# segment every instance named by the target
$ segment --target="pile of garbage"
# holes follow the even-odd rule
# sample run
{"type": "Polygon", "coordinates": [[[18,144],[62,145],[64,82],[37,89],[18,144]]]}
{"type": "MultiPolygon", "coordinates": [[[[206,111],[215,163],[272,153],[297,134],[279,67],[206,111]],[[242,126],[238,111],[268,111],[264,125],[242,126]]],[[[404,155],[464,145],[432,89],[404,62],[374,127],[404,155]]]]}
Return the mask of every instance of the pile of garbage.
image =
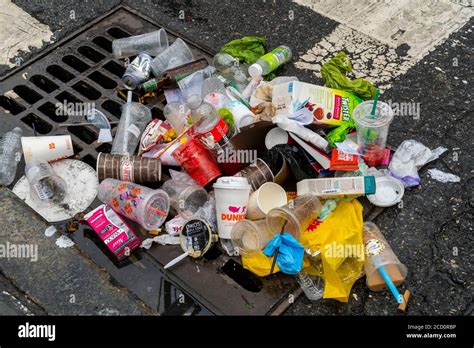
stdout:
{"type": "Polygon", "coordinates": [[[202,256],[212,247],[222,248],[229,256],[240,257],[244,267],[262,278],[278,272],[294,275],[308,298],[313,301],[331,298],[347,303],[353,283],[365,274],[368,288],[374,291],[389,289],[403,310],[410,294],[401,295],[397,289],[405,280],[407,269],[399,260],[375,224],[363,221],[363,207],[357,198],[366,197],[374,206],[389,207],[401,202],[405,188],[419,184],[418,168],[437,158],[445,149],[439,148],[432,151],[414,140],[407,140],[393,153],[386,143],[393,112],[388,104],[381,101],[379,90],[366,79],[351,80],[345,75],[352,70],[350,59],[342,51],[322,65],[323,87],[303,82],[292,76],[276,76],[293,56],[290,47],[281,46],[265,53],[265,39],[257,37],[245,37],[228,43],[214,56],[211,66],[205,58],[196,59],[192,50],[179,38],[169,45],[167,33],[163,29],[147,34],[115,40],[112,45],[115,58],[125,60],[135,57],[126,67],[121,92],[127,97],[114,138],[106,115],[98,109],[90,110],[84,116],[89,123],[100,129],[98,142],[112,142],[111,153],[99,153],[95,170],[84,164],[71,169],[73,152],[71,136],[24,137],[19,127],[5,134],[1,143],[0,164],[0,184],[10,185],[14,179],[22,152],[27,163],[21,189],[13,190],[39,211],[67,207],[71,216],[83,212],[83,217],[118,260],[127,259],[136,249],[179,244],[184,254],[165,265],[168,270],[202,256]],[[151,109],[144,103],[161,95],[166,99],[163,119],[152,119],[151,109]],[[128,220],[136,222],[151,236],[142,242],[129,225],[128,220]],[[92,210],[88,207],[96,196],[103,204],[92,210]]]}

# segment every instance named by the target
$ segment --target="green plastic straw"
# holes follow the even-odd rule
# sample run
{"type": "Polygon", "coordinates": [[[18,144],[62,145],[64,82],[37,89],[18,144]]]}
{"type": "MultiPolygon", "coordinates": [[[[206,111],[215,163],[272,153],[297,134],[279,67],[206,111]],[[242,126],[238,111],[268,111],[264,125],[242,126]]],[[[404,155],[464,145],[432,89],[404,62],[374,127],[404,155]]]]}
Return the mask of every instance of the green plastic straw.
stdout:
{"type": "MultiPolygon", "coordinates": [[[[379,87],[378,89],[377,87],[371,112],[371,119],[374,119],[375,117],[376,108],[380,92],[379,87]]],[[[372,135],[371,132],[372,132],[370,128],[369,128],[367,133],[363,151],[364,152],[366,151],[368,144],[372,135]]]]}
{"type": "Polygon", "coordinates": [[[376,107],[380,93],[380,92],[379,88],[376,89],[376,93],[375,95],[372,109],[371,114],[372,118],[374,118],[375,117],[376,107]]]}

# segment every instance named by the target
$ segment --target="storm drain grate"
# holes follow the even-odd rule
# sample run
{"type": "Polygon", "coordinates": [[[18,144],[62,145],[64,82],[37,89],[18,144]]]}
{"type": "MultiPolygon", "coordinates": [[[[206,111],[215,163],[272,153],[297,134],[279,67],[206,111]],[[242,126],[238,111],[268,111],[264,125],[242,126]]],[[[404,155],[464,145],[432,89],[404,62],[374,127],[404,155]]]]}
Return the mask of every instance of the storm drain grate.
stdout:
{"type": "MultiPolygon", "coordinates": [[[[120,7],[88,29],[68,39],[47,55],[20,69],[0,83],[0,90],[3,94],[0,98],[0,112],[7,123],[12,126],[21,126],[27,135],[33,135],[33,123],[38,135],[52,135],[71,134],[78,157],[94,166],[98,152],[110,152],[110,145],[97,143],[98,130],[90,126],[76,126],[64,127],[60,124],[80,123],[86,121],[77,105],[84,107],[93,105],[106,114],[110,121],[118,121],[121,115],[120,108],[125,102],[116,89],[125,70],[123,61],[114,59],[112,52],[112,41],[115,39],[143,33],[160,28],[155,24],[135,14],[131,10],[120,7]],[[75,104],[74,115],[64,116],[58,108],[57,103],[65,103],[65,108],[75,104]]],[[[144,103],[151,109],[154,118],[163,118],[164,98],[153,98],[144,103]]],[[[211,58],[210,54],[188,41],[196,58],[211,58]]],[[[169,33],[170,43],[177,37],[169,33]]]]}

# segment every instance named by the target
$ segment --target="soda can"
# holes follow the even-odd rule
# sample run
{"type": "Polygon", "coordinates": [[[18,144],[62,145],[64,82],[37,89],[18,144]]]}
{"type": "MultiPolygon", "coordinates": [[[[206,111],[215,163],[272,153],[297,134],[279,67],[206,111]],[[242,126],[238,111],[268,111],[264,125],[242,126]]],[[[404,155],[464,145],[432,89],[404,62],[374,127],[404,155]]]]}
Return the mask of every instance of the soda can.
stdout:
{"type": "Polygon", "coordinates": [[[139,84],[148,79],[150,75],[151,69],[150,65],[152,58],[147,54],[141,53],[128,65],[126,70],[122,78],[123,83],[126,88],[130,90],[135,90],[139,84]]]}

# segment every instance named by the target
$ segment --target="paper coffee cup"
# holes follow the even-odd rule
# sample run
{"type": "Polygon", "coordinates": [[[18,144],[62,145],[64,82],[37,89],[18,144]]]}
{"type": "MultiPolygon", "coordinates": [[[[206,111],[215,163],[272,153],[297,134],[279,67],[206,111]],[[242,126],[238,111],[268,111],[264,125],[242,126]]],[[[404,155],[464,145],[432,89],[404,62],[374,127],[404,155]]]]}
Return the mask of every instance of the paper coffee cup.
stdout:
{"type": "Polygon", "coordinates": [[[219,237],[225,239],[230,239],[232,229],[235,223],[245,218],[250,191],[251,187],[246,178],[242,177],[221,177],[213,185],[215,195],[218,230],[219,237]]]}
{"type": "Polygon", "coordinates": [[[249,200],[247,211],[247,218],[251,220],[255,220],[264,219],[269,211],[274,208],[284,206],[287,202],[287,197],[286,192],[281,186],[273,182],[269,182],[264,184],[256,191],[251,194],[249,200]]]}
{"type": "Polygon", "coordinates": [[[69,157],[74,155],[72,140],[70,135],[61,135],[59,136],[49,136],[27,137],[22,137],[21,140],[24,156],[27,163],[33,160],[49,162],[69,157]]]}
{"type": "Polygon", "coordinates": [[[101,181],[106,178],[110,178],[137,183],[156,182],[161,180],[161,163],[159,159],[153,158],[147,158],[135,156],[129,156],[115,155],[103,153],[98,154],[96,170],[99,181],[101,181]]]}

